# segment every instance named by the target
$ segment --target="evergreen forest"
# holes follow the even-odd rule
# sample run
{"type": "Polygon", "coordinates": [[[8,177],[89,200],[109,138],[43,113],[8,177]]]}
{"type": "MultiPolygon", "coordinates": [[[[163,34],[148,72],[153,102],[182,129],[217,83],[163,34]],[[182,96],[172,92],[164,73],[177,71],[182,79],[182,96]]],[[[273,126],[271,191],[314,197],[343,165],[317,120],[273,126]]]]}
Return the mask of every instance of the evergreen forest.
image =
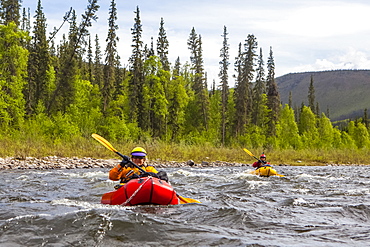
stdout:
{"type": "Polygon", "coordinates": [[[105,37],[91,36],[89,31],[98,17],[98,0],[89,0],[84,13],[77,13],[71,8],[59,22],[68,27],[68,33],[63,34],[62,40],[57,41],[55,37],[59,29],[55,29],[53,33],[47,33],[47,20],[40,0],[34,14],[22,6],[20,0],[1,0],[0,26],[0,142],[3,146],[0,156],[13,155],[36,155],[29,150],[37,143],[39,155],[45,154],[40,148],[62,147],[74,142],[73,150],[93,141],[90,134],[96,133],[117,144],[140,143],[144,145],[189,146],[237,149],[244,147],[260,151],[280,151],[319,150],[326,152],[359,153],[370,148],[369,130],[366,117],[348,122],[345,128],[334,127],[328,117],[319,110],[315,98],[315,89],[312,81],[307,91],[308,106],[303,104],[299,109],[293,109],[290,103],[282,106],[275,78],[275,66],[273,48],[269,47],[267,60],[263,56],[262,48],[258,46],[257,36],[246,34],[246,39],[239,42],[237,58],[230,58],[228,33],[226,25],[220,32],[222,43],[219,53],[219,78],[209,83],[204,66],[202,51],[202,36],[196,32],[196,27],[189,27],[188,48],[190,61],[169,61],[168,56],[170,42],[167,38],[165,20],[158,16],[158,36],[152,38],[151,44],[145,44],[142,38],[143,32],[139,6],[134,10],[131,32],[131,43],[132,53],[130,57],[121,59],[117,49],[119,44],[116,0],[110,0],[108,31],[105,37]],[[235,74],[227,74],[231,65],[235,74]],[[105,40],[106,46],[102,47],[99,40],[105,40]],[[122,60],[127,62],[127,67],[122,66],[122,60]],[[231,80],[236,87],[229,87],[231,80]]]}

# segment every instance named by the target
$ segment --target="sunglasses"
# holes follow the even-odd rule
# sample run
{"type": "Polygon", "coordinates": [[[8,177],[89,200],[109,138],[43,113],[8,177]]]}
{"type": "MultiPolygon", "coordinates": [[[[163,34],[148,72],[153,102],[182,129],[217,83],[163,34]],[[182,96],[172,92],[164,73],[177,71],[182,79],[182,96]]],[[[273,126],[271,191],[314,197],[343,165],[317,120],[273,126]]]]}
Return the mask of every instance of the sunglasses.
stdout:
{"type": "Polygon", "coordinates": [[[145,159],[145,156],[132,156],[132,159],[145,159]]]}

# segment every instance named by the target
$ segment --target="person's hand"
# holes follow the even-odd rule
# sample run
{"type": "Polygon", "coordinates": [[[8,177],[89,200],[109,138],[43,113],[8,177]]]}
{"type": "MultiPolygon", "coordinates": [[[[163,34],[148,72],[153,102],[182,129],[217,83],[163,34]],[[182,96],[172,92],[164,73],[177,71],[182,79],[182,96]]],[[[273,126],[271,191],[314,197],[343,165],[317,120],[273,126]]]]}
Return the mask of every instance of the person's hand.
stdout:
{"type": "Polygon", "coordinates": [[[123,167],[127,167],[128,164],[130,164],[130,158],[127,156],[125,155],[121,158],[123,158],[120,164],[122,168],[123,167]]]}

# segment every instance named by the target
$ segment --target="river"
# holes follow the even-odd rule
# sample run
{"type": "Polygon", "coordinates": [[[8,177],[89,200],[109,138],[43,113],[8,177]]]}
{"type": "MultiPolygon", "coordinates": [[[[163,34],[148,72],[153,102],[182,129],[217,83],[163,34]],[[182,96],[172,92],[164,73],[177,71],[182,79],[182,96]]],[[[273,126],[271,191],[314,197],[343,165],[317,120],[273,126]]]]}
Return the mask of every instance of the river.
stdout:
{"type": "Polygon", "coordinates": [[[112,190],[116,183],[107,179],[108,169],[97,168],[89,169],[31,170],[0,170],[0,246],[169,246],[326,246],[370,246],[370,167],[364,166],[276,166],[276,170],[286,177],[260,177],[249,174],[251,167],[183,168],[166,168],[171,183],[179,195],[200,200],[202,204],[190,204],[167,206],[135,206],[125,207],[99,204],[102,194],[112,190]]]}

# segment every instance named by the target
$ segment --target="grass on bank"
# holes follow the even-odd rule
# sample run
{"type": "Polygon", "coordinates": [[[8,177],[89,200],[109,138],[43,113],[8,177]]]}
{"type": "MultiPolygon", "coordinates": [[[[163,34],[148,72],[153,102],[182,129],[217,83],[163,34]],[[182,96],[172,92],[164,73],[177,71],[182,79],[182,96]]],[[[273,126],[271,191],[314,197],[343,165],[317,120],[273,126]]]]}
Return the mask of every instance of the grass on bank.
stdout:
{"type": "MultiPolygon", "coordinates": [[[[251,164],[256,160],[243,151],[243,148],[248,148],[257,158],[263,151],[267,155],[267,159],[271,164],[276,165],[284,164],[289,165],[315,165],[338,164],[362,164],[366,165],[370,164],[370,154],[369,150],[264,150],[261,148],[255,149],[251,147],[230,148],[224,147],[214,147],[209,144],[196,145],[174,144],[168,144],[158,141],[153,141],[149,143],[117,142],[110,142],[120,153],[128,155],[134,146],[143,146],[148,153],[149,160],[161,162],[172,161],[182,162],[190,159],[197,163],[204,161],[212,162],[219,161],[234,163],[240,163],[251,164]]],[[[30,138],[14,140],[4,137],[0,139],[0,157],[14,157],[22,159],[26,157],[33,157],[40,158],[48,156],[69,157],[87,157],[105,159],[121,159],[117,155],[103,146],[92,138],[74,138],[70,141],[65,141],[35,138],[30,138]]]]}

